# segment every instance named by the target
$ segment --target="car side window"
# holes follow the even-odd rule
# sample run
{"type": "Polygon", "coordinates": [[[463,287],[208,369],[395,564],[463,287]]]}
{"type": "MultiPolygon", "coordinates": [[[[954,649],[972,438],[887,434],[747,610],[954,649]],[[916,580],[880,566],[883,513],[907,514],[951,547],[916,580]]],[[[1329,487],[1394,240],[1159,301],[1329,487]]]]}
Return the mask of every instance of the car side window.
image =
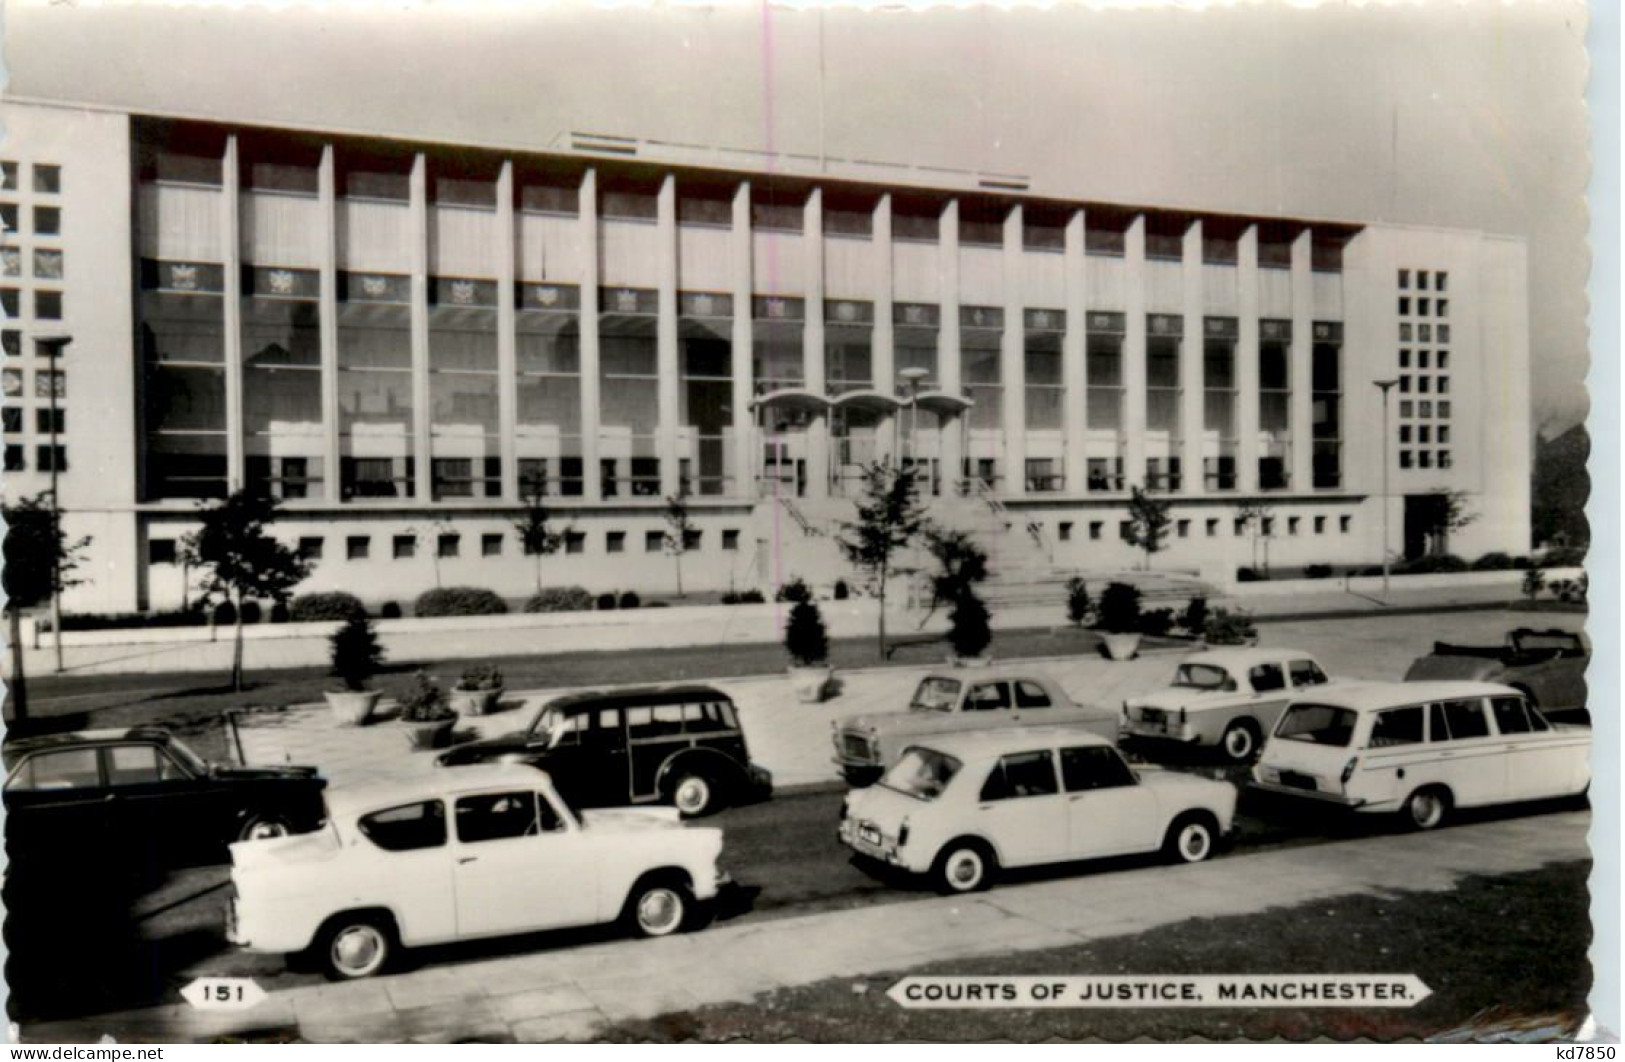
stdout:
{"type": "Polygon", "coordinates": [[[583,713],[566,717],[558,729],[554,747],[570,745],[579,745],[582,740],[582,734],[589,722],[591,717],[583,713]]]}
{"type": "Polygon", "coordinates": [[[612,735],[618,737],[621,729],[621,710],[617,708],[600,709],[597,715],[597,728],[607,736],[612,735]]]}
{"type": "Polygon", "coordinates": [[[652,722],[647,732],[649,736],[670,736],[682,733],[685,706],[678,704],[661,704],[652,707],[652,722]]]}
{"type": "Polygon", "coordinates": [[[1290,680],[1294,687],[1303,687],[1324,684],[1328,682],[1328,678],[1314,661],[1305,659],[1289,660],[1288,667],[1290,680]]]}
{"type": "Polygon", "coordinates": [[[457,799],[455,807],[457,836],[462,843],[474,843],[523,837],[544,832],[536,792],[527,790],[470,796],[457,799]]]}
{"type": "Polygon", "coordinates": [[[149,784],[181,777],[179,770],[153,745],[124,745],[108,747],[107,773],[109,786],[123,786],[149,784]]]}
{"type": "Polygon", "coordinates": [[[980,797],[984,801],[992,801],[1058,794],[1059,790],[1052,752],[1047,750],[1006,755],[1000,759],[984,784],[980,797]]]}
{"type": "Polygon", "coordinates": [[[1249,669],[1249,679],[1255,692],[1266,692],[1284,689],[1286,684],[1281,667],[1276,664],[1259,664],[1249,669]]]}
{"type": "Polygon", "coordinates": [[[983,683],[972,687],[967,702],[967,710],[981,711],[1007,709],[1011,707],[1010,694],[1008,683],[983,683]]]}
{"type": "Polygon", "coordinates": [[[1429,707],[1429,741],[1434,742],[1441,742],[1451,740],[1451,736],[1443,703],[1431,703],[1429,707]]]}
{"type": "Polygon", "coordinates": [[[738,723],[734,707],[730,702],[723,701],[716,704],[719,720],[726,729],[738,729],[738,723]]]}
{"type": "Polygon", "coordinates": [[[1475,699],[1442,702],[1451,738],[1457,740],[1489,736],[1490,732],[1481,701],[1475,699]]]}
{"type": "Polygon", "coordinates": [[[379,810],[362,817],[358,822],[359,831],[379,848],[394,852],[417,850],[442,846],[446,841],[446,828],[443,803],[439,800],[431,800],[379,810]]]}
{"type": "Polygon", "coordinates": [[[8,783],[8,788],[18,790],[64,790],[97,788],[101,783],[96,748],[62,750],[37,754],[29,758],[8,783]]]}
{"type": "Polygon", "coordinates": [[[1114,749],[1096,746],[1060,749],[1061,769],[1065,790],[1073,792],[1129,786],[1136,784],[1132,771],[1114,749]]]}
{"type": "Polygon", "coordinates": [[[1424,736],[1424,708],[1420,705],[1383,711],[1376,715],[1368,743],[1369,748],[1378,748],[1420,743],[1424,736]]]}
{"type": "Polygon", "coordinates": [[[1527,733],[1531,731],[1532,727],[1522,699],[1517,697],[1496,697],[1491,699],[1491,708],[1495,718],[1497,730],[1504,735],[1527,733]]]}
{"type": "Polygon", "coordinates": [[[1052,706],[1052,701],[1044,688],[1035,682],[1022,680],[1015,683],[1015,702],[1017,708],[1039,708],[1052,706]]]}

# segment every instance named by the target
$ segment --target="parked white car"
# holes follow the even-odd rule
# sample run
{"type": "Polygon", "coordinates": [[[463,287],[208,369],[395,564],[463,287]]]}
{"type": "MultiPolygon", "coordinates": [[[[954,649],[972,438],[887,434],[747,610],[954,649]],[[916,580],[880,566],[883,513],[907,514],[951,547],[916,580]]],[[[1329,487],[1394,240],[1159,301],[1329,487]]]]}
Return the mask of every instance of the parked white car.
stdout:
{"type": "Polygon", "coordinates": [[[859,854],[919,874],[930,874],[942,891],[960,893],[988,887],[999,869],[1163,850],[1175,862],[1206,860],[1221,837],[1232,829],[1237,790],[1229,784],[1156,768],[1131,768],[1110,742],[1080,725],[989,730],[938,735],[908,747],[877,785],[849,793],[839,829],[840,840],[859,854]]]}
{"type": "Polygon", "coordinates": [[[1339,805],[1366,813],[1401,812],[1414,828],[1429,829],[1441,824],[1453,809],[1576,795],[1589,787],[1590,728],[1550,723],[1521,693],[1507,686],[1475,682],[1346,683],[1294,702],[1282,716],[1253,771],[1254,786],[1267,791],[1339,805]]]}
{"type": "Polygon", "coordinates": [[[325,794],[329,820],[318,833],[231,845],[234,891],[227,938],[253,952],[310,953],[337,979],[367,977],[384,968],[398,948],[623,920],[640,936],[668,936],[689,925],[726,879],[716,865],[723,841],[721,829],[682,826],[677,809],[662,807],[573,811],[560,799],[546,774],[525,764],[477,765],[404,782],[331,789],[325,794]]]}
{"type": "Polygon", "coordinates": [[[1306,688],[1323,685],[1330,679],[1310,654],[1287,649],[1217,648],[1193,655],[1179,665],[1170,686],[1151,694],[1126,700],[1123,706],[1123,728],[1129,737],[1219,748],[1234,763],[1248,763],[1256,754],[1292,698],[1306,688]]]}

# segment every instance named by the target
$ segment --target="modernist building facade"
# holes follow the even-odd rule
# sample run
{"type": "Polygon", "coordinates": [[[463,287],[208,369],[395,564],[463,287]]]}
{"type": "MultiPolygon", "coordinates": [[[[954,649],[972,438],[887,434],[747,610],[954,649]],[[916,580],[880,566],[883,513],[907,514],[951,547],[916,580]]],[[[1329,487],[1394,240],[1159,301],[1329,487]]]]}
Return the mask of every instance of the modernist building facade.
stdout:
{"type": "Polygon", "coordinates": [[[759,586],[806,568],[828,577],[828,525],[848,512],[865,464],[881,457],[913,465],[945,521],[986,506],[1016,526],[1057,570],[1109,571],[1135,562],[1120,533],[1133,486],[1165,495],[1175,523],[1159,565],[1228,580],[1240,566],[1280,566],[1377,564],[1426,547],[1428,494],[1460,491],[1475,520],[1448,543],[1458,555],[1528,552],[1530,432],[1526,253],[1523,241],[1478,233],[1090,202],[1005,177],[788,158],[747,161],[724,152],[580,135],[562,149],[503,151],[203,122],[12,100],[3,106],[5,494],[41,491],[54,461],[71,530],[94,537],[71,608],[173,608],[184,591],[175,551],[200,502],[246,486],[283,500],[278,533],[319,561],[310,584],[405,603],[429,585],[483,585],[520,597],[537,579],[511,525],[529,495],[545,497],[566,545],[542,563],[545,583],[646,591],[670,588],[674,563],[662,550],[665,498],[684,496],[697,534],[682,564],[689,587],[759,586]]]}

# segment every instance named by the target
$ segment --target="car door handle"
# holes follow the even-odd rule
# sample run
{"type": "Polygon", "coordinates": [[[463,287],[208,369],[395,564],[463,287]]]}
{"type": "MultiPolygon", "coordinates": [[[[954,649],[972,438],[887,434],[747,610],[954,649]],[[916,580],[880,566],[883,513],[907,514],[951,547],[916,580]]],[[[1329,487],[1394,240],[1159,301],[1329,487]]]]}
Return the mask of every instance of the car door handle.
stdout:
{"type": "Polygon", "coordinates": [[[477,861],[478,857],[476,856],[470,856],[468,857],[463,857],[458,859],[458,864],[461,865],[468,864],[477,861]]]}

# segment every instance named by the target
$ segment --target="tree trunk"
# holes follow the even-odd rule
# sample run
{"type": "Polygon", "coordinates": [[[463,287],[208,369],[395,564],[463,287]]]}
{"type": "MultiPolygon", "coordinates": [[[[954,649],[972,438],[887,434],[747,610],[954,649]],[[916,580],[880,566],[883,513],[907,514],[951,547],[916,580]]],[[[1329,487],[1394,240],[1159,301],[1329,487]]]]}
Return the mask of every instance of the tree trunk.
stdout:
{"type": "Polygon", "coordinates": [[[21,637],[20,609],[14,600],[8,604],[9,624],[12,654],[12,673],[9,684],[10,699],[12,708],[12,723],[21,722],[27,718],[26,680],[24,670],[23,649],[21,637]]]}
{"type": "Polygon", "coordinates": [[[681,553],[675,554],[676,576],[677,594],[680,599],[685,596],[683,588],[681,572],[681,553]]]}
{"type": "Polygon", "coordinates": [[[886,592],[887,572],[883,565],[879,572],[878,591],[877,599],[879,606],[878,641],[879,658],[882,663],[886,660],[886,592]]]}
{"type": "Polygon", "coordinates": [[[536,592],[540,594],[542,587],[542,565],[541,560],[542,554],[537,550],[535,564],[535,572],[536,592]]]}
{"type": "Polygon", "coordinates": [[[235,692],[240,692],[243,688],[243,648],[244,638],[243,605],[242,593],[237,594],[235,621],[232,672],[232,687],[235,692]]]}

